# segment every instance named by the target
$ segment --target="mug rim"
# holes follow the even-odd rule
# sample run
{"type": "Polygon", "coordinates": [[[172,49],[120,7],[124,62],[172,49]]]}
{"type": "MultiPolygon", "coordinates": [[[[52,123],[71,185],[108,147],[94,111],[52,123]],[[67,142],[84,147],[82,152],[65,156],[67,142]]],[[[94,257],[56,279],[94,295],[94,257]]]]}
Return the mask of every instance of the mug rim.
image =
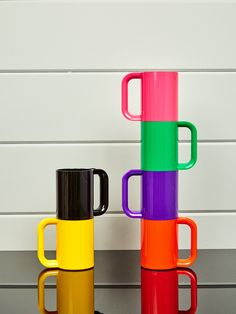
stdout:
{"type": "Polygon", "coordinates": [[[56,172],[69,173],[84,172],[86,172],[94,170],[94,168],[60,168],[62,169],[57,169],[56,172]]]}

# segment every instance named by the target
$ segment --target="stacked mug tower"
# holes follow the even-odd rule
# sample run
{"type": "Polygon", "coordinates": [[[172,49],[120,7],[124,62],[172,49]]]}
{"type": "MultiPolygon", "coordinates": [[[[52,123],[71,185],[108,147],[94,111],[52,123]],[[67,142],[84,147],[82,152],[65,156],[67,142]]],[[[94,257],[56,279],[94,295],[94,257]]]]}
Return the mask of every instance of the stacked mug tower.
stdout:
{"type": "Polygon", "coordinates": [[[178,217],[178,171],[189,169],[195,165],[197,158],[197,131],[194,125],[188,122],[182,121],[178,121],[178,72],[145,72],[143,73],[130,73],[123,78],[122,85],[122,113],[128,119],[134,121],[141,121],[141,169],[135,170],[131,170],[123,176],[122,185],[122,203],[123,209],[127,216],[141,219],[141,266],[146,269],[157,270],[166,270],[189,266],[195,261],[197,254],[197,227],[194,221],[188,218],[178,217]],[[141,212],[133,212],[128,205],[128,181],[131,176],[141,176],[141,212]],[[128,83],[134,79],[141,79],[141,115],[133,115],[129,112],[128,103],[128,83]],[[190,130],[191,134],[191,156],[189,161],[185,163],[179,163],[178,158],[178,128],[186,128],[190,130]],[[189,225],[191,232],[191,243],[190,256],[185,259],[178,258],[178,225],[189,225]]]}

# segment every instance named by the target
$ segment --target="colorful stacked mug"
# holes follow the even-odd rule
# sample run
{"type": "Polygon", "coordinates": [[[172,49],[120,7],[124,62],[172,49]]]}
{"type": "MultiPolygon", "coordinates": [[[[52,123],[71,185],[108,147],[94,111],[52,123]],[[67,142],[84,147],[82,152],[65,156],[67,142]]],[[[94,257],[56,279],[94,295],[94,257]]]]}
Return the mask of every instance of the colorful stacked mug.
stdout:
{"type": "Polygon", "coordinates": [[[94,267],[94,216],[99,216],[105,213],[108,207],[108,175],[103,169],[61,169],[57,170],[57,218],[47,218],[41,221],[38,226],[38,257],[40,261],[44,266],[52,268],[58,268],[66,270],[84,270],[94,267]],[[44,230],[46,226],[56,224],[56,259],[50,260],[45,257],[44,250],[44,230]],[[94,210],[94,175],[98,175],[100,179],[100,204],[98,208],[94,210]]]}
{"type": "Polygon", "coordinates": [[[123,176],[122,185],[122,204],[124,212],[131,218],[141,218],[141,266],[148,269],[170,269],[178,267],[185,267],[191,265],[196,258],[197,252],[197,228],[195,223],[191,219],[178,217],[178,171],[191,168],[196,162],[197,158],[197,131],[194,125],[188,122],[178,121],[178,72],[145,72],[143,73],[132,73],[125,76],[122,82],[122,113],[128,119],[134,121],[141,121],[141,170],[131,170],[123,176]],[[140,212],[134,212],[129,209],[128,204],[128,181],[131,176],[142,176],[141,196],[142,200],[142,208],[140,212]],[[133,79],[141,79],[141,115],[133,115],[129,112],[128,105],[128,82],[133,79]],[[184,127],[189,129],[191,133],[191,157],[189,161],[185,163],[179,163],[178,158],[178,129],[184,127]],[[178,224],[184,224],[189,226],[191,230],[191,253],[188,259],[178,259],[178,224]]]}

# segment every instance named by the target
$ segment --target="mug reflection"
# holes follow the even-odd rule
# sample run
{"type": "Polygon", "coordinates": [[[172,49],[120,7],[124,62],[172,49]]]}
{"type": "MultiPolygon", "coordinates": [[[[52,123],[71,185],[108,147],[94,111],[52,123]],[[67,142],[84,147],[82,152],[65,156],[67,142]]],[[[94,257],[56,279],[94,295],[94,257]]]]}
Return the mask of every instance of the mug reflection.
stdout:
{"type": "Polygon", "coordinates": [[[196,274],[192,270],[188,269],[177,269],[161,271],[157,271],[149,270],[141,268],[141,302],[142,314],[192,314],[196,313],[197,309],[197,279],[196,274]],[[189,310],[179,310],[179,275],[187,276],[190,280],[191,296],[191,304],[189,310]]]}
{"type": "Polygon", "coordinates": [[[41,272],[38,279],[38,306],[40,314],[57,314],[88,314],[101,313],[94,310],[94,269],[87,270],[83,271],[67,271],[58,269],[50,270],[51,269],[41,272]],[[56,291],[57,307],[56,311],[48,311],[45,306],[45,282],[47,278],[52,276],[56,277],[56,291]]]}

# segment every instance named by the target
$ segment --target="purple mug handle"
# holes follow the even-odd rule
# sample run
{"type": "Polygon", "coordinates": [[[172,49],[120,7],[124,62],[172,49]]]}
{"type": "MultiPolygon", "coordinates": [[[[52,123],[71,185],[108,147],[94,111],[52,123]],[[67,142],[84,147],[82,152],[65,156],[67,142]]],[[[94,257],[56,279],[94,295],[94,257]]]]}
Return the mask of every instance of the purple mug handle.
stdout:
{"type": "Polygon", "coordinates": [[[142,213],[140,212],[134,212],[129,209],[128,204],[128,181],[131,176],[141,176],[143,172],[141,171],[143,170],[130,170],[123,176],[122,181],[122,204],[123,210],[128,217],[133,218],[142,218],[142,213]]]}

